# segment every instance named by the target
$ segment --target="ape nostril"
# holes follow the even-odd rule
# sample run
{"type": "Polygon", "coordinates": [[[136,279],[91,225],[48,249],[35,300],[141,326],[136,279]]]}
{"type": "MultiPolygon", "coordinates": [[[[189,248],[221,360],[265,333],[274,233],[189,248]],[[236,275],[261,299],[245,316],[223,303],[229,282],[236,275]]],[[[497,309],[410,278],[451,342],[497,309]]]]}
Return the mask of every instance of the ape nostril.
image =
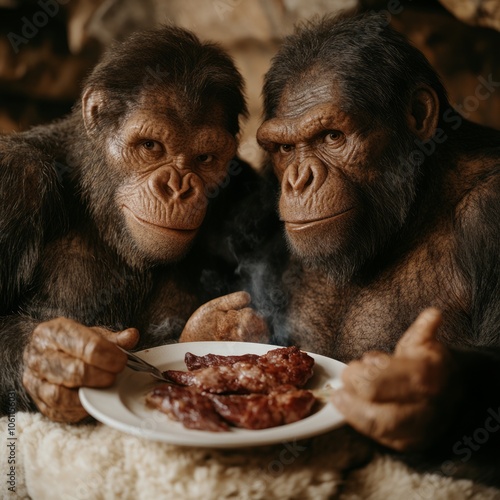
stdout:
{"type": "Polygon", "coordinates": [[[173,197],[175,192],[170,186],[168,183],[166,183],[161,185],[161,189],[165,194],[168,197],[173,197]]]}
{"type": "Polygon", "coordinates": [[[184,180],[175,169],[168,168],[166,169],[160,169],[154,173],[150,181],[151,189],[161,198],[173,198],[182,197],[182,196],[186,190],[184,180]]]}
{"type": "Polygon", "coordinates": [[[307,166],[300,169],[297,175],[290,175],[289,182],[293,190],[298,193],[302,193],[304,191],[313,184],[314,178],[314,173],[312,169],[308,166],[307,166]]]}
{"type": "Polygon", "coordinates": [[[295,169],[294,169],[290,171],[288,175],[288,182],[291,187],[295,190],[295,187],[297,183],[298,179],[298,171],[295,169]]]}
{"type": "Polygon", "coordinates": [[[189,198],[192,195],[194,191],[192,187],[193,186],[189,186],[185,189],[182,189],[182,190],[178,192],[179,197],[184,200],[185,199],[189,198]]]}
{"type": "Polygon", "coordinates": [[[315,191],[321,188],[328,175],[328,172],[325,166],[319,159],[313,158],[308,158],[299,165],[286,171],[284,179],[286,179],[286,185],[284,186],[288,192],[293,191],[294,195],[302,195],[307,191],[315,191]]]}
{"type": "Polygon", "coordinates": [[[175,169],[169,169],[156,172],[150,182],[153,190],[159,197],[185,200],[191,197],[197,190],[197,185],[196,180],[192,173],[189,172],[183,175],[175,169]]]}
{"type": "Polygon", "coordinates": [[[181,199],[186,199],[190,197],[195,191],[195,188],[193,184],[193,178],[192,174],[188,173],[182,177],[181,184],[181,186],[178,192],[178,196],[179,195],[181,199]]]}
{"type": "Polygon", "coordinates": [[[308,179],[307,180],[304,184],[304,189],[308,188],[313,183],[314,177],[312,173],[313,172],[311,172],[308,179]]]}

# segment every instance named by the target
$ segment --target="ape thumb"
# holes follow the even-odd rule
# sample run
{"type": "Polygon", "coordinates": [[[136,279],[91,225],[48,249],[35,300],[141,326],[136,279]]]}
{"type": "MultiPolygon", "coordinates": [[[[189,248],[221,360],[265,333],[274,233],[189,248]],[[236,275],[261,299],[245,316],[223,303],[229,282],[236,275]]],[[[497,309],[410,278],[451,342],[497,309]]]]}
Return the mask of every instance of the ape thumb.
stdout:
{"type": "Polygon", "coordinates": [[[410,326],[396,345],[395,355],[406,355],[411,356],[414,352],[416,348],[424,346],[429,343],[436,341],[436,333],[442,321],[442,314],[437,308],[428,308],[421,312],[415,321],[410,326]]]}
{"type": "Polygon", "coordinates": [[[129,350],[135,347],[139,340],[139,331],[135,328],[129,328],[117,333],[116,340],[116,344],[125,349],[129,350]]]}
{"type": "Polygon", "coordinates": [[[244,291],[238,291],[215,299],[211,301],[215,309],[223,311],[236,310],[242,309],[246,307],[250,304],[251,300],[251,295],[244,291]]]}

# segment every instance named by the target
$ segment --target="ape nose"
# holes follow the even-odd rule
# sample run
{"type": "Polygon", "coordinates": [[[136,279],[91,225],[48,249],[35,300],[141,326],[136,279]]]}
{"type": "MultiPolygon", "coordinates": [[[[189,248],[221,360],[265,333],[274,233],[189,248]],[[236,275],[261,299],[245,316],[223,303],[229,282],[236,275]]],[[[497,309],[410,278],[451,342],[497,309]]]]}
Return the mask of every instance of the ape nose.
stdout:
{"type": "Polygon", "coordinates": [[[192,172],[180,173],[176,168],[167,168],[157,172],[151,182],[150,182],[153,192],[161,198],[166,198],[186,200],[197,194],[200,189],[199,182],[196,182],[196,177],[192,172]]]}
{"type": "Polygon", "coordinates": [[[289,167],[286,172],[283,180],[284,184],[283,188],[287,191],[292,192],[296,195],[300,195],[310,190],[315,191],[319,189],[326,179],[327,173],[325,167],[319,160],[313,159],[308,159],[289,167]]]}

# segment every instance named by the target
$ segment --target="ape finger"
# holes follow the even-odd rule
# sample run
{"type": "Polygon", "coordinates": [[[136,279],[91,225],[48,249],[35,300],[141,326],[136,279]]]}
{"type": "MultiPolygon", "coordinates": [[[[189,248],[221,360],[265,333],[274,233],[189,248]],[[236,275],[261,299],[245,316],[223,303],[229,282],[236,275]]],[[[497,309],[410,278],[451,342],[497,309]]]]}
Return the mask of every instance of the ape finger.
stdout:
{"type": "Polygon", "coordinates": [[[348,424],[358,431],[384,445],[399,451],[407,451],[424,447],[432,438],[432,423],[431,419],[432,410],[423,404],[408,403],[403,405],[390,403],[378,404],[369,402],[343,389],[339,389],[332,394],[331,401],[344,416],[348,424]]]}
{"type": "Polygon", "coordinates": [[[442,316],[440,311],[435,308],[428,308],[421,312],[417,318],[410,326],[396,345],[395,356],[405,356],[412,357],[421,352],[421,348],[432,344],[436,342],[436,333],[442,321],[442,316]]]}
{"type": "Polygon", "coordinates": [[[239,310],[246,307],[250,304],[251,300],[251,296],[247,292],[243,291],[239,291],[216,298],[201,307],[209,307],[218,310],[222,311],[239,310]]]}
{"type": "Polygon", "coordinates": [[[443,391],[448,380],[448,372],[446,366],[424,358],[420,359],[392,358],[388,365],[384,362],[378,365],[361,361],[351,362],[343,372],[342,379],[345,389],[350,392],[367,401],[385,402],[389,401],[410,402],[435,397],[443,391]]]}
{"type": "Polygon", "coordinates": [[[140,337],[139,332],[136,328],[128,328],[124,330],[115,332],[104,328],[98,327],[94,327],[91,329],[100,334],[106,339],[113,343],[114,343],[127,350],[132,349],[136,346],[138,342],[140,337]]]}
{"type": "Polygon", "coordinates": [[[54,421],[67,422],[78,422],[88,415],[81,404],[78,395],[78,391],[74,389],[70,389],[41,380],[28,369],[23,372],[23,384],[32,398],[40,412],[49,418],[54,421]]]}
{"type": "Polygon", "coordinates": [[[115,374],[88,364],[81,360],[68,355],[60,351],[47,350],[42,353],[38,352],[35,346],[27,352],[25,359],[25,364],[30,370],[41,378],[53,384],[61,385],[70,388],[77,388],[82,386],[95,387],[108,387],[114,383],[115,378],[115,374]]]}
{"type": "Polygon", "coordinates": [[[382,369],[388,367],[391,361],[392,357],[391,355],[385,352],[379,351],[368,351],[363,354],[361,359],[363,363],[373,365],[382,369]]]}
{"type": "Polygon", "coordinates": [[[65,318],[59,318],[38,325],[33,332],[31,343],[37,346],[39,351],[43,352],[48,348],[62,351],[71,356],[81,359],[86,363],[107,371],[118,373],[124,368],[127,360],[125,353],[121,351],[111,342],[102,337],[100,334],[81,324],[65,318]]]}
{"type": "Polygon", "coordinates": [[[81,421],[89,415],[82,406],[81,409],[65,409],[61,410],[52,408],[48,406],[44,403],[40,401],[37,405],[38,410],[39,409],[40,413],[54,422],[67,423],[77,423],[81,421]]]}
{"type": "Polygon", "coordinates": [[[264,343],[269,341],[269,330],[267,324],[263,318],[250,308],[245,308],[238,311],[229,311],[225,318],[232,317],[233,329],[235,330],[235,334],[232,339],[247,342],[259,342],[264,343]]]}

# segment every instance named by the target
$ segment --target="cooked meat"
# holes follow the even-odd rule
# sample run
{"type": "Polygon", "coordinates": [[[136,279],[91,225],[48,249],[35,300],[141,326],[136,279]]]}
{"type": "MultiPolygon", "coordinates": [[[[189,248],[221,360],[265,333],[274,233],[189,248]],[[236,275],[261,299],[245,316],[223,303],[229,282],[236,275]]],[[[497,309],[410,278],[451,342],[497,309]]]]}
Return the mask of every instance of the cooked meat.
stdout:
{"type": "Polygon", "coordinates": [[[203,391],[220,394],[229,393],[266,393],[281,385],[287,384],[302,387],[313,374],[314,359],[296,347],[287,347],[272,350],[261,356],[250,355],[240,356],[225,356],[209,355],[201,357],[189,356],[190,366],[207,366],[187,372],[172,370],[165,371],[164,375],[172,381],[182,385],[193,386],[203,391]]]}
{"type": "Polygon", "coordinates": [[[266,394],[232,395],[210,395],[217,412],[229,422],[238,427],[249,429],[262,429],[291,423],[302,419],[311,414],[312,409],[316,400],[314,396],[310,391],[298,389],[288,386],[282,386],[266,394]]]}
{"type": "Polygon", "coordinates": [[[215,410],[214,405],[210,399],[195,389],[189,387],[177,386],[170,384],[163,384],[152,389],[146,396],[146,401],[148,405],[157,409],[168,415],[171,419],[181,422],[186,428],[219,432],[228,430],[228,425],[218,414],[215,410]]]}

